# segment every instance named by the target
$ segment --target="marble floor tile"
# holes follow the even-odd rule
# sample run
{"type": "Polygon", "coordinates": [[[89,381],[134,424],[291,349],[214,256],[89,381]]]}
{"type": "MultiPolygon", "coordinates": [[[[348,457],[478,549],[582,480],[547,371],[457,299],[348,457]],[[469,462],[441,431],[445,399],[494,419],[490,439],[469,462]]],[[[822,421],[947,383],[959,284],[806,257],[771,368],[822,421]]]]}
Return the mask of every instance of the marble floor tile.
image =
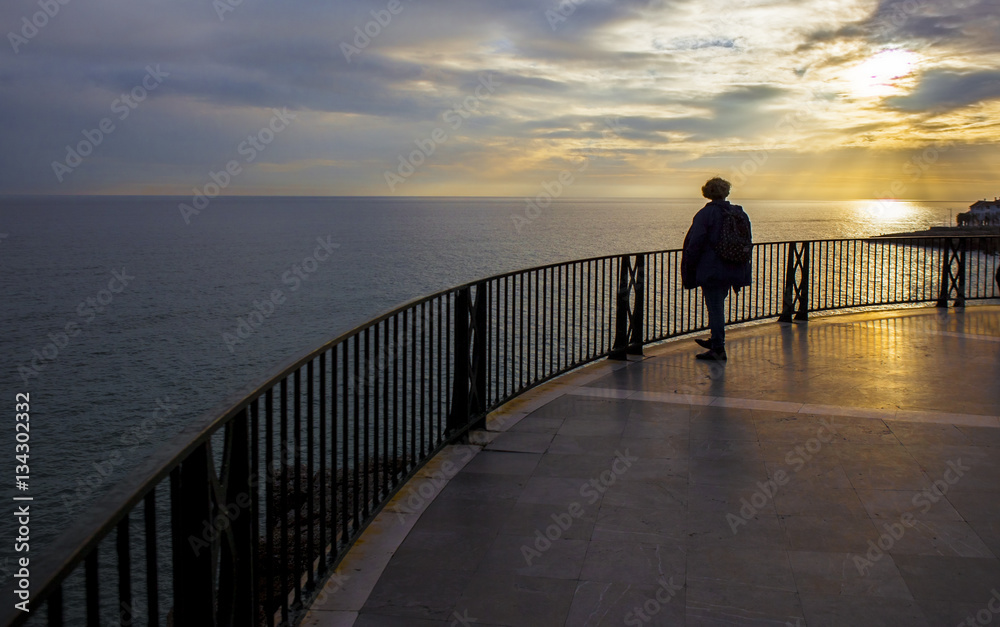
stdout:
{"type": "Polygon", "coordinates": [[[931,488],[932,481],[916,462],[908,461],[862,462],[842,458],[841,464],[853,487],[858,490],[888,490],[892,489],[919,490],[931,488]]]}
{"type": "Polygon", "coordinates": [[[690,444],[687,436],[668,436],[664,438],[632,438],[622,437],[616,450],[628,450],[633,455],[644,458],[675,459],[687,459],[690,455],[690,444]]]}
{"type": "Polygon", "coordinates": [[[530,478],[525,476],[475,473],[460,473],[451,478],[441,491],[437,498],[444,499],[487,500],[504,499],[515,500],[520,496],[530,478]]]}
{"type": "Polygon", "coordinates": [[[542,458],[542,454],[496,451],[487,450],[481,452],[467,464],[465,468],[466,472],[492,474],[519,475],[531,475],[542,458]]]}
{"type": "Polygon", "coordinates": [[[551,525],[543,530],[538,530],[533,536],[519,536],[504,534],[497,536],[478,564],[478,572],[488,571],[507,572],[525,576],[575,580],[579,578],[589,544],[588,540],[563,539],[561,527],[551,525]]]}
{"type": "Polygon", "coordinates": [[[454,528],[469,528],[477,530],[497,532],[502,528],[506,521],[515,511],[515,502],[511,499],[486,499],[474,500],[441,498],[431,503],[421,515],[414,528],[421,530],[450,530],[454,528]]]}
{"type": "Polygon", "coordinates": [[[929,445],[948,444],[965,445],[972,444],[964,431],[952,424],[928,423],[923,423],[894,420],[889,420],[885,422],[902,445],[929,445]]]}
{"type": "Polygon", "coordinates": [[[619,541],[591,541],[580,577],[581,580],[655,585],[661,578],[672,578],[676,581],[684,581],[687,556],[687,551],[683,544],[654,544],[619,541]]]}
{"type": "Polygon", "coordinates": [[[765,498],[753,498],[754,493],[760,491],[755,485],[739,487],[708,485],[691,485],[688,491],[688,511],[693,512],[714,512],[718,513],[739,512],[742,508],[754,515],[759,512],[775,517],[777,516],[773,503],[773,499],[765,498]]]}
{"type": "Polygon", "coordinates": [[[808,627],[841,627],[845,625],[862,625],[874,627],[933,627],[915,601],[901,598],[884,598],[852,596],[802,594],[801,601],[808,627]]]}
{"type": "Polygon", "coordinates": [[[559,435],[582,436],[608,436],[621,437],[626,425],[629,420],[625,418],[621,418],[602,420],[598,420],[587,418],[574,418],[565,420],[558,432],[559,435]]]}
{"type": "Polygon", "coordinates": [[[689,466],[689,476],[692,484],[724,485],[724,486],[737,487],[746,486],[751,490],[756,482],[768,480],[767,472],[763,462],[739,459],[726,459],[722,460],[691,458],[689,466]]]}
{"type": "Polygon", "coordinates": [[[797,484],[789,484],[778,488],[773,498],[775,510],[779,516],[795,515],[820,517],[829,520],[868,518],[868,513],[854,489],[850,488],[818,488],[814,486],[804,486],[797,484]]]}
{"type": "Polygon", "coordinates": [[[470,573],[437,569],[394,568],[390,566],[376,584],[360,613],[359,619],[367,612],[384,615],[405,617],[411,619],[428,619],[447,620],[452,614],[468,583],[470,573]]]}
{"type": "Polygon", "coordinates": [[[804,624],[805,617],[798,595],[793,592],[726,582],[699,582],[688,585],[686,597],[686,627],[717,627],[739,625],[756,626],[771,625],[779,627],[804,624]]]}
{"type": "Polygon", "coordinates": [[[764,461],[764,456],[759,442],[755,440],[733,440],[702,439],[698,440],[691,440],[689,452],[691,457],[707,459],[737,459],[755,461],[764,461]]]}
{"type": "Polygon", "coordinates": [[[510,431],[502,433],[486,446],[486,451],[503,451],[527,453],[545,453],[553,437],[552,433],[537,433],[521,431],[510,431]]]}
{"type": "MultiPolygon", "coordinates": [[[[906,554],[915,555],[935,555],[977,558],[996,558],[992,551],[988,548],[969,524],[964,521],[924,520],[918,516],[912,526],[904,529],[902,536],[895,541],[890,552],[894,555],[906,554]]],[[[884,528],[887,523],[879,521],[877,525],[883,533],[892,533],[884,528]]]]}
{"type": "Polygon", "coordinates": [[[796,550],[864,553],[868,548],[868,541],[879,535],[875,527],[868,518],[846,518],[834,520],[813,516],[789,515],[779,517],[786,534],[790,548],[796,550]]]}
{"type": "Polygon", "coordinates": [[[787,478],[786,486],[790,489],[801,490],[854,489],[838,458],[828,457],[810,457],[808,453],[801,451],[795,451],[780,462],[765,462],[769,478],[774,479],[778,478],[781,471],[787,478]]]}
{"type": "MultiPolygon", "coordinates": [[[[674,478],[687,478],[688,474],[689,461],[685,458],[652,458],[638,456],[627,447],[623,447],[621,451],[623,460],[627,460],[628,464],[622,472],[618,473],[617,478],[622,481],[653,481],[668,480],[674,478]]],[[[620,470],[625,462],[620,462],[614,470],[620,470]]]]}
{"type": "Polygon", "coordinates": [[[588,504],[592,505],[600,502],[603,494],[593,487],[586,478],[543,477],[534,476],[528,479],[518,500],[518,504],[545,504],[554,506],[560,509],[565,509],[574,503],[588,504]]]}
{"type": "MultiPolygon", "coordinates": [[[[1000,521],[1000,492],[992,491],[988,492],[966,491],[951,490],[944,496],[948,503],[959,514],[961,518],[967,521],[1000,521]]],[[[996,487],[1000,490],[1000,484],[996,487]]]]}
{"type": "Polygon", "coordinates": [[[947,499],[940,496],[931,491],[913,490],[858,490],[857,493],[871,518],[898,521],[903,514],[908,513],[922,520],[944,520],[959,521],[964,518],[955,510],[947,499]]]}
{"type": "Polygon", "coordinates": [[[565,418],[558,416],[542,416],[532,415],[519,421],[508,429],[508,431],[515,432],[526,432],[548,434],[556,434],[564,422],[565,418]]]}
{"type": "MultiPolygon", "coordinates": [[[[382,615],[374,613],[365,613],[360,615],[354,621],[344,624],[356,627],[441,627],[449,625],[453,622],[452,616],[445,620],[437,620],[419,619],[411,617],[402,617],[398,616],[382,615]]],[[[319,623],[315,627],[333,627],[328,626],[324,623],[319,623]]]]}
{"type": "Polygon", "coordinates": [[[1000,587],[996,593],[978,603],[961,602],[934,600],[918,600],[918,604],[923,611],[930,625],[963,626],[973,625],[977,627],[1000,627],[1000,587]]]}
{"type": "Polygon", "coordinates": [[[780,548],[742,548],[726,546],[727,547],[698,547],[688,549],[687,572],[688,586],[695,586],[701,583],[740,583],[764,589],[796,592],[796,586],[786,549],[780,548]]]}
{"type": "Polygon", "coordinates": [[[591,540],[600,507],[596,504],[590,505],[583,501],[578,501],[579,507],[561,507],[553,504],[541,503],[516,503],[512,505],[509,515],[503,520],[499,530],[499,534],[516,535],[534,537],[540,532],[544,534],[551,525],[556,525],[560,530],[559,537],[564,539],[591,540]]]}
{"type": "Polygon", "coordinates": [[[670,421],[660,421],[645,419],[630,418],[620,436],[626,439],[652,439],[661,440],[670,438],[685,437],[689,431],[689,427],[686,420],[670,421]]]}
{"type": "Polygon", "coordinates": [[[491,529],[471,528],[455,528],[426,530],[415,528],[402,543],[389,562],[386,570],[396,570],[409,568],[420,571],[425,564],[433,564],[437,568],[455,572],[469,572],[475,570],[482,558],[484,553],[492,545],[497,533],[491,529]]]}
{"type": "Polygon", "coordinates": [[[588,478],[597,477],[602,473],[611,469],[616,457],[612,455],[603,454],[591,455],[565,454],[547,454],[539,461],[532,474],[537,477],[559,477],[588,478]]]}
{"type": "Polygon", "coordinates": [[[663,579],[659,584],[640,584],[579,581],[566,624],[576,627],[619,627],[623,625],[633,625],[673,627],[684,625],[686,609],[684,582],[663,579]]]}
{"type": "Polygon", "coordinates": [[[474,574],[470,579],[462,595],[454,605],[454,612],[474,618],[483,622],[489,621],[498,625],[520,625],[526,627],[546,627],[565,624],[575,593],[577,581],[525,576],[503,571],[483,571],[474,574]]]}
{"type": "MultiPolygon", "coordinates": [[[[556,434],[547,449],[546,453],[557,454],[597,455],[601,454],[612,455],[621,447],[621,439],[617,437],[568,435],[556,434]]],[[[652,440],[650,444],[663,447],[661,443],[652,440]]]]}
{"type": "Polygon", "coordinates": [[[1000,557],[1000,519],[970,521],[969,524],[983,542],[991,551],[996,556],[1000,557]]]}
{"type": "MultiPolygon", "coordinates": [[[[663,479],[651,481],[618,481],[607,487],[603,495],[603,504],[609,507],[627,507],[645,509],[682,509],[686,507],[688,488],[688,481],[682,477],[668,477],[663,479]]],[[[591,495],[600,489],[600,484],[596,487],[591,483],[590,488],[591,495]]]]}
{"type": "Polygon", "coordinates": [[[741,548],[789,548],[789,540],[778,516],[761,512],[756,514],[740,509],[735,509],[727,512],[717,511],[689,511],[687,518],[687,539],[689,547],[714,547],[723,546],[741,548]]]}
{"type": "Polygon", "coordinates": [[[858,596],[888,597],[912,600],[912,596],[890,555],[874,561],[858,561],[859,555],[841,552],[817,551],[788,551],[788,557],[794,576],[797,590],[802,594],[852,597],[858,596]]]}
{"type": "Polygon", "coordinates": [[[994,559],[928,555],[894,555],[893,558],[900,573],[914,597],[922,602],[929,600],[953,601],[985,604],[1000,587],[1000,561],[994,559]]]}
{"type": "Polygon", "coordinates": [[[684,543],[687,537],[687,515],[682,507],[658,509],[618,507],[605,504],[599,510],[590,540],[599,541],[614,541],[651,544],[684,543]]]}

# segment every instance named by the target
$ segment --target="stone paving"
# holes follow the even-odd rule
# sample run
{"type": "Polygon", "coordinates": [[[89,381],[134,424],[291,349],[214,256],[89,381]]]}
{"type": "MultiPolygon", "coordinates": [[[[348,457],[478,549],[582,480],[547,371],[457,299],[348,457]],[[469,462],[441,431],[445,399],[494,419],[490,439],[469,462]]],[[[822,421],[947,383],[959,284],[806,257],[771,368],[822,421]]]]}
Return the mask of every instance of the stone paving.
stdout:
{"type": "Polygon", "coordinates": [[[480,445],[450,446],[397,495],[347,556],[302,625],[310,626],[575,625],[838,625],[1000,625],[1000,306],[982,306],[950,311],[924,309],[832,316],[794,325],[771,323],[729,330],[727,365],[695,362],[696,345],[687,338],[652,347],[641,361],[596,363],[534,391],[492,415],[480,445]]]}

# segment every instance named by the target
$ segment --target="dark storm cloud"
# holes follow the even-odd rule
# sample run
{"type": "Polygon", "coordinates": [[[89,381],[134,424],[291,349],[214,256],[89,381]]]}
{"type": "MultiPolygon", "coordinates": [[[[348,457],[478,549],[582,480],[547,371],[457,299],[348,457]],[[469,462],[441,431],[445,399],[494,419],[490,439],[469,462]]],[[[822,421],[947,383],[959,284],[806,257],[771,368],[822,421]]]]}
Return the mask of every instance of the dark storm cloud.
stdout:
{"type": "Polygon", "coordinates": [[[997,37],[998,14],[1000,10],[1000,0],[881,0],[874,12],[863,20],[841,26],[835,29],[825,29],[812,32],[800,46],[799,50],[808,49],[818,44],[841,40],[863,39],[876,43],[887,44],[910,40],[920,40],[939,45],[946,42],[966,49],[985,48],[995,51],[998,42],[997,37]]]}
{"type": "Polygon", "coordinates": [[[932,111],[936,112],[955,109],[979,102],[1000,99],[1000,70],[969,72],[959,72],[947,70],[931,70],[923,75],[916,90],[905,96],[888,99],[890,106],[907,111],[932,111]]]}

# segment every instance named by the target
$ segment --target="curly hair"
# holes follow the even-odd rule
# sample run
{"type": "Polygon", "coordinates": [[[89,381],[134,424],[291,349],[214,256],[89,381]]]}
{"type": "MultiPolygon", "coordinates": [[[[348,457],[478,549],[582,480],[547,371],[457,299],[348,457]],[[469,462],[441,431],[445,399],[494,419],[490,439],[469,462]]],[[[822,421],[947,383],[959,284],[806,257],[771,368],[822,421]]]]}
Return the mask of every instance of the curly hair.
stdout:
{"type": "Polygon", "coordinates": [[[711,200],[723,200],[727,198],[731,189],[731,184],[727,181],[719,177],[714,177],[705,183],[702,189],[703,196],[711,200]]]}

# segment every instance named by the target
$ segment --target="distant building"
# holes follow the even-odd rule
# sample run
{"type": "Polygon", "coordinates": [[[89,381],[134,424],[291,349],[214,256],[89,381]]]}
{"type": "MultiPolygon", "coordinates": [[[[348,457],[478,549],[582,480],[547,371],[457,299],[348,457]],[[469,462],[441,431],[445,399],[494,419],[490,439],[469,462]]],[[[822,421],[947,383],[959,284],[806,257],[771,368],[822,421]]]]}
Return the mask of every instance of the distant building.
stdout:
{"type": "Polygon", "coordinates": [[[983,200],[977,201],[970,206],[970,212],[974,220],[979,224],[1000,224],[1000,198],[995,198],[994,201],[983,200]]]}

